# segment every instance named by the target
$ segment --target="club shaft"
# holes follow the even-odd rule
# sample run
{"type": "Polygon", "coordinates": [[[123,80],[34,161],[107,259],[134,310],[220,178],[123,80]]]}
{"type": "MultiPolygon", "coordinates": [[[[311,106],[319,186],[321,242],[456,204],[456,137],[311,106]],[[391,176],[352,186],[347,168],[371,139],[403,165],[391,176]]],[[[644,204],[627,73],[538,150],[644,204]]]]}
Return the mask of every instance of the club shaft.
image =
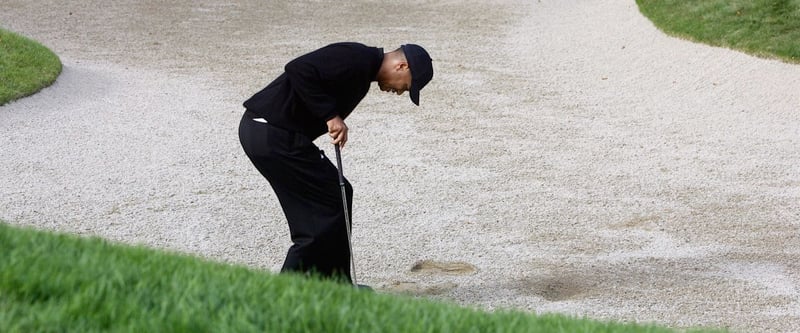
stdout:
{"type": "Polygon", "coordinates": [[[341,155],[339,144],[335,145],[335,151],[337,163],[339,181],[342,197],[343,206],[348,244],[350,253],[350,258],[352,274],[352,281],[355,286],[357,286],[356,267],[354,257],[351,236],[351,224],[348,206],[345,183],[343,173],[341,155]]]}

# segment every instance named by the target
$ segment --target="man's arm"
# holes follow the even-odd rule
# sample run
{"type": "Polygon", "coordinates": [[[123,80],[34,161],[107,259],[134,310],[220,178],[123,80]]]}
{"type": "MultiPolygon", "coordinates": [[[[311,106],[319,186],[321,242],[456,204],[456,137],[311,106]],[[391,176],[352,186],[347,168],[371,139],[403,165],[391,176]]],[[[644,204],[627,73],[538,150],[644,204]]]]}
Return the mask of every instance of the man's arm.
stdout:
{"type": "Polygon", "coordinates": [[[325,121],[329,120],[336,116],[336,102],[333,96],[325,91],[324,82],[319,65],[311,53],[300,57],[288,63],[285,67],[285,71],[294,93],[309,112],[316,117],[325,121]]]}
{"type": "Polygon", "coordinates": [[[332,139],[334,145],[338,144],[343,148],[347,140],[348,128],[336,110],[336,102],[335,98],[325,91],[325,80],[322,73],[325,69],[321,59],[317,59],[317,54],[312,53],[300,57],[288,63],[285,67],[285,71],[295,94],[301,101],[309,112],[314,116],[327,122],[328,132],[332,139]]]}

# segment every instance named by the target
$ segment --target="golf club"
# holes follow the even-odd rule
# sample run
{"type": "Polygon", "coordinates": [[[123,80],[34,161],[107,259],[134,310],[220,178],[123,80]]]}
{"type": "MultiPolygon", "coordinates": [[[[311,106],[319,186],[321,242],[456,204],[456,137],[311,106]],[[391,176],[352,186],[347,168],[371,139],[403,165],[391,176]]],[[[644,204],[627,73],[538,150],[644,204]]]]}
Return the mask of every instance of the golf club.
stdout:
{"type": "Polygon", "coordinates": [[[339,183],[341,189],[343,206],[344,211],[346,228],[348,243],[350,251],[350,257],[352,272],[352,281],[354,286],[358,287],[356,275],[356,271],[354,259],[352,243],[351,238],[351,224],[347,200],[346,191],[343,173],[342,169],[342,165],[340,147],[337,143],[335,146],[335,151],[337,163],[339,183]]]}

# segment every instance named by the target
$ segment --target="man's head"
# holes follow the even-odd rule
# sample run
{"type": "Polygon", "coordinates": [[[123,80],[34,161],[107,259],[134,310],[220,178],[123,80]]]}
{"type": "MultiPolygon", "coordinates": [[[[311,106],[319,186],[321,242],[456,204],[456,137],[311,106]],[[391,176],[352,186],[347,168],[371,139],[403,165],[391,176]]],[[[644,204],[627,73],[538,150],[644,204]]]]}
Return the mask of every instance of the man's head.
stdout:
{"type": "Polygon", "coordinates": [[[391,92],[401,95],[406,91],[410,91],[410,96],[413,103],[419,106],[419,92],[432,78],[433,74],[432,61],[428,53],[420,46],[413,44],[406,44],[395,50],[384,55],[384,59],[376,78],[382,91],[391,92]]]}

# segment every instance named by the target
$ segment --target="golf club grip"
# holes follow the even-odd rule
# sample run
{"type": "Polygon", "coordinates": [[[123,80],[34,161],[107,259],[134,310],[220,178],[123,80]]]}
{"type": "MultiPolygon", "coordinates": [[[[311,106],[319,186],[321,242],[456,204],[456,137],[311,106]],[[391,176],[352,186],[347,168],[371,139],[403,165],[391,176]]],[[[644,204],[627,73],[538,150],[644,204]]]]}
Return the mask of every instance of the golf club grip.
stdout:
{"type": "Polygon", "coordinates": [[[337,163],[339,182],[340,186],[344,185],[344,179],[343,174],[341,157],[340,146],[337,144],[335,144],[335,152],[337,163]]]}

